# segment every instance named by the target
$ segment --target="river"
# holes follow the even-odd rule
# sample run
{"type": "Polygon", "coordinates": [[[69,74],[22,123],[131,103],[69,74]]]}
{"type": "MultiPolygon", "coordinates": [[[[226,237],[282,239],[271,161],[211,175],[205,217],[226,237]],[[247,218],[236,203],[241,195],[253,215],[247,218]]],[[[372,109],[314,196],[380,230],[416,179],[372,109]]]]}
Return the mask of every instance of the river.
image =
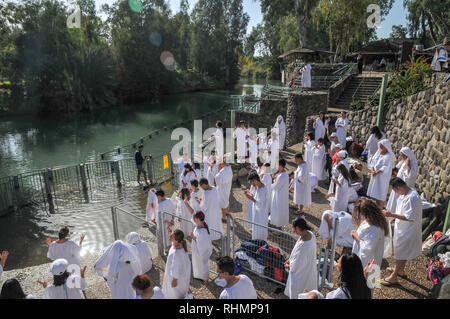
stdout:
{"type": "MultiPolygon", "coordinates": [[[[33,117],[29,116],[0,118],[0,177],[20,174],[38,169],[98,160],[101,154],[138,141],[150,132],[181,121],[185,123],[184,127],[192,129],[192,121],[206,113],[214,111],[230,101],[230,94],[252,94],[259,97],[266,81],[241,81],[231,90],[197,92],[165,96],[149,103],[118,108],[103,109],[88,115],[33,117]]],[[[109,210],[107,205],[96,205],[96,203],[74,205],[70,202],[65,208],[51,214],[45,206],[26,207],[20,210],[0,218],[0,251],[6,249],[11,253],[6,269],[31,266],[47,262],[45,238],[49,236],[54,240],[61,225],[69,225],[73,238],[77,240],[82,233],[86,235],[82,253],[101,249],[113,240],[109,210]]],[[[169,151],[176,142],[170,139],[171,129],[160,133],[144,143],[145,153],[156,155],[169,151]]],[[[128,194],[134,201],[134,209],[144,214],[145,196],[139,192],[139,196],[128,194]]],[[[203,130],[214,126],[216,119],[225,119],[225,110],[203,120],[203,130]]],[[[121,157],[132,156],[131,152],[121,152],[121,157]]]]}

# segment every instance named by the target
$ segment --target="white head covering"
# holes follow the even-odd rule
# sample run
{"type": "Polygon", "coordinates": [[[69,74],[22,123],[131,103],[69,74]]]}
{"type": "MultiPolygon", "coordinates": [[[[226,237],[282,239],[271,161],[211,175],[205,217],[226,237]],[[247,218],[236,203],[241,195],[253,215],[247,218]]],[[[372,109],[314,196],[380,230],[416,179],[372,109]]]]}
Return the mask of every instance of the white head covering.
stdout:
{"type": "Polygon", "coordinates": [[[345,150],[342,150],[338,152],[337,155],[338,157],[347,158],[348,154],[345,150]]]}
{"type": "Polygon", "coordinates": [[[392,169],[395,164],[395,156],[392,150],[390,141],[387,139],[383,139],[378,142],[378,149],[373,158],[375,160],[378,158],[381,153],[380,145],[384,146],[388,151],[391,157],[391,164],[389,170],[393,170],[392,169]]]}
{"type": "Polygon", "coordinates": [[[277,122],[281,120],[283,123],[284,119],[282,115],[279,115],[277,118],[277,122]]]}
{"type": "Polygon", "coordinates": [[[403,147],[400,151],[400,153],[404,154],[406,156],[410,159],[411,167],[411,169],[416,171],[418,166],[417,161],[417,160],[414,154],[409,147],[403,147]]]}
{"type": "Polygon", "coordinates": [[[50,270],[53,275],[58,276],[63,274],[66,272],[68,265],[68,263],[66,259],[61,258],[59,259],[55,259],[57,260],[53,261],[50,267],[50,270]]]}
{"type": "Polygon", "coordinates": [[[125,239],[126,243],[127,243],[131,245],[135,245],[141,241],[139,234],[135,232],[130,232],[130,233],[126,235],[125,239]]]}
{"type": "Polygon", "coordinates": [[[103,254],[96,262],[94,267],[98,275],[106,278],[108,283],[116,282],[115,281],[117,278],[117,267],[120,262],[124,263],[128,261],[135,272],[140,274],[142,272],[139,260],[137,256],[137,248],[120,240],[117,240],[107,248],[107,249],[103,254]]]}
{"type": "Polygon", "coordinates": [[[341,144],[339,143],[338,142],[335,146],[335,148],[339,148],[342,149],[343,148],[341,144]]]}
{"type": "Polygon", "coordinates": [[[334,132],[329,136],[332,137],[337,137],[337,133],[335,132],[334,132]]]}
{"type": "Polygon", "coordinates": [[[284,130],[286,126],[285,121],[284,123],[284,119],[282,115],[280,115],[277,117],[276,124],[275,122],[274,128],[278,128],[277,127],[281,129],[282,130],[284,130]],[[278,123],[279,120],[281,120],[281,123],[278,123]]]}

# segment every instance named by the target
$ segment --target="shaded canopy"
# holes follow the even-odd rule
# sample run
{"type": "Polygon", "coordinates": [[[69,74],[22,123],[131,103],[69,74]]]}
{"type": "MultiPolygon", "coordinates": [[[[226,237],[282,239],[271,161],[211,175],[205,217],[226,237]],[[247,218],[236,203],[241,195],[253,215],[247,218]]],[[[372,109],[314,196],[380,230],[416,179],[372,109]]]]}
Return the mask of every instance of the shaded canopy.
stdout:
{"type": "Polygon", "coordinates": [[[324,49],[318,48],[316,48],[312,46],[306,46],[302,47],[299,47],[295,49],[289,51],[279,56],[278,59],[284,59],[291,56],[296,55],[300,56],[303,55],[319,55],[327,57],[335,54],[335,52],[332,52],[324,49]]]}

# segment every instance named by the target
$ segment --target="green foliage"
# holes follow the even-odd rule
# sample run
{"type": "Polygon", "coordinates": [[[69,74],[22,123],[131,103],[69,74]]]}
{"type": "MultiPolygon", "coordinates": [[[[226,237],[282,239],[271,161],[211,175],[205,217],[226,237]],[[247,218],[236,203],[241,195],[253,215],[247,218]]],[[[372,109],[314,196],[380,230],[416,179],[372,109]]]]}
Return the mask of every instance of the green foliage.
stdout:
{"type": "Polygon", "coordinates": [[[364,108],[365,104],[363,101],[352,101],[350,104],[350,110],[355,111],[355,110],[359,110],[364,108]]]}
{"type": "Polygon", "coordinates": [[[402,39],[407,38],[407,28],[402,26],[403,25],[393,25],[392,27],[392,31],[390,35],[390,38],[398,39],[402,39]]]}

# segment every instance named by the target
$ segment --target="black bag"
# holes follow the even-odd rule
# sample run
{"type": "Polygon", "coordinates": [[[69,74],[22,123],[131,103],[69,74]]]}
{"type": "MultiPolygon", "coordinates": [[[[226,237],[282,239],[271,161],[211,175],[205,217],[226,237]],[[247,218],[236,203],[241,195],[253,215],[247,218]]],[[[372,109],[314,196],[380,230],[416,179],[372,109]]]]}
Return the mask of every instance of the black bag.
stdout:
{"type": "Polygon", "coordinates": [[[279,268],[282,269],[284,268],[284,263],[286,260],[284,256],[279,249],[266,244],[258,249],[257,253],[257,257],[256,259],[258,263],[264,266],[271,266],[275,268],[279,268]]]}
{"type": "Polygon", "coordinates": [[[438,254],[444,254],[449,251],[450,251],[450,237],[446,235],[443,234],[433,245],[431,248],[431,252],[429,253],[429,257],[436,259],[438,258],[438,254]]]}
{"type": "Polygon", "coordinates": [[[251,240],[244,242],[241,244],[241,248],[236,251],[242,250],[247,254],[247,256],[251,257],[255,259],[257,258],[257,250],[262,246],[266,245],[267,243],[263,240],[251,240]]]}

